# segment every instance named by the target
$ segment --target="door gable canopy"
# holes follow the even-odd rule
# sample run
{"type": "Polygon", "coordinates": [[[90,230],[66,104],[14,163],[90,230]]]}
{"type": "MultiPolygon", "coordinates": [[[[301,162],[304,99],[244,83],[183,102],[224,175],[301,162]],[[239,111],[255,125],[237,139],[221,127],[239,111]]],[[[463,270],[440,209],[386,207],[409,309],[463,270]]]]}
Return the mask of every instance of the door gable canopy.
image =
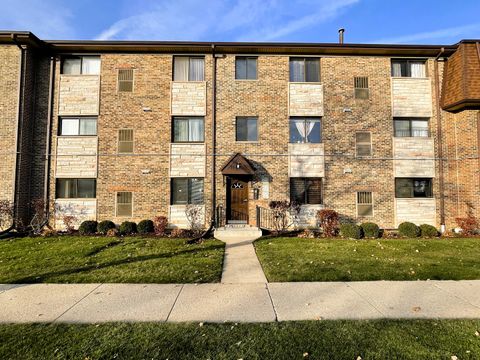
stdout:
{"type": "Polygon", "coordinates": [[[239,153],[237,153],[230,158],[222,168],[221,171],[224,176],[235,175],[242,175],[253,176],[255,172],[254,168],[253,168],[248,159],[239,153]]]}

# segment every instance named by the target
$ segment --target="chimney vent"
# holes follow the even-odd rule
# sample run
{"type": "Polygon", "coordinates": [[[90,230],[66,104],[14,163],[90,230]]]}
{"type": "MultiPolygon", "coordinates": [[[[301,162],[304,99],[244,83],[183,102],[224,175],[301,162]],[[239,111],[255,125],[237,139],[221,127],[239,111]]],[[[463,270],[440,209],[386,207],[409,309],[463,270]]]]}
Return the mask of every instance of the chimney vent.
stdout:
{"type": "Polygon", "coordinates": [[[338,31],[339,35],[339,43],[342,44],[344,43],[344,34],[345,30],[344,28],[340,28],[338,31]]]}

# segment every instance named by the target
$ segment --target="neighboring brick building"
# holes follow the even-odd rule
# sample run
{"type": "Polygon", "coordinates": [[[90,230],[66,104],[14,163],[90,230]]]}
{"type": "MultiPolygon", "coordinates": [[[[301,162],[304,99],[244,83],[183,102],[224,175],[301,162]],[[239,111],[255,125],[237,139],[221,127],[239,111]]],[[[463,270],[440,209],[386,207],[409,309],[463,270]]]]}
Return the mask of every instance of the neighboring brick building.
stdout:
{"type": "Polygon", "coordinates": [[[186,227],[185,209],[188,203],[200,206],[207,226],[211,219],[256,222],[271,200],[291,199],[302,203],[299,226],[316,226],[315,212],[325,207],[337,210],[346,221],[373,221],[385,228],[395,228],[400,222],[410,221],[454,228],[456,217],[464,217],[469,211],[480,218],[480,48],[477,41],[464,41],[451,46],[320,44],[306,44],[42,41],[29,32],[4,32],[0,34],[0,143],[1,147],[0,198],[15,201],[17,217],[25,224],[32,216],[30,201],[44,198],[52,201],[51,222],[60,227],[62,214],[73,215],[80,221],[87,219],[122,221],[168,216],[171,226],[186,227]]]}

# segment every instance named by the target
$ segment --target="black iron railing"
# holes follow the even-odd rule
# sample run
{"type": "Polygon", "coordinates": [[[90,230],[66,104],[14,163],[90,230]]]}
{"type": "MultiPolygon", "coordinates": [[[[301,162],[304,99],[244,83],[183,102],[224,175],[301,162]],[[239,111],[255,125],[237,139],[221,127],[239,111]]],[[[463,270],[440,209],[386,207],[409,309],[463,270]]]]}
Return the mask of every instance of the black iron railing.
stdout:
{"type": "Polygon", "coordinates": [[[248,222],[248,214],[244,213],[231,209],[230,212],[230,219],[233,220],[240,221],[244,221],[248,222]]]}
{"type": "Polygon", "coordinates": [[[268,230],[274,230],[275,228],[275,215],[274,211],[270,209],[257,206],[256,209],[256,223],[258,228],[268,230]]]}

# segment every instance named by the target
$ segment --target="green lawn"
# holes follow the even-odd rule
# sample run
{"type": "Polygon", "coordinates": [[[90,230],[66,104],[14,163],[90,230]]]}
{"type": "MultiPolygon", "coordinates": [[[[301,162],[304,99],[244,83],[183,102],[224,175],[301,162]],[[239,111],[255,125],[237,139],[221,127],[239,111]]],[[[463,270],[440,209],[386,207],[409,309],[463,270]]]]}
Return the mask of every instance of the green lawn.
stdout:
{"type": "Polygon", "coordinates": [[[261,239],[255,243],[257,254],[267,277],[272,282],[307,281],[360,281],[383,280],[447,280],[480,279],[480,239],[462,239],[458,238],[446,239],[401,239],[367,240],[318,239],[302,238],[275,238],[273,239],[261,239]]]}
{"type": "Polygon", "coordinates": [[[93,283],[97,282],[120,283],[173,283],[220,282],[224,249],[224,243],[214,240],[209,240],[199,245],[186,245],[185,240],[175,239],[132,237],[122,238],[61,236],[49,238],[21,238],[4,241],[0,240],[0,283],[93,283]]]}
{"type": "Polygon", "coordinates": [[[456,356],[460,359],[480,359],[480,337],[475,334],[480,328],[480,321],[468,320],[403,320],[378,320],[374,321],[326,321],[259,324],[204,324],[157,324],[149,323],[137,324],[67,325],[63,324],[47,325],[0,325],[0,359],[212,359],[357,359],[360,355],[361,359],[451,359],[456,356]]]}

